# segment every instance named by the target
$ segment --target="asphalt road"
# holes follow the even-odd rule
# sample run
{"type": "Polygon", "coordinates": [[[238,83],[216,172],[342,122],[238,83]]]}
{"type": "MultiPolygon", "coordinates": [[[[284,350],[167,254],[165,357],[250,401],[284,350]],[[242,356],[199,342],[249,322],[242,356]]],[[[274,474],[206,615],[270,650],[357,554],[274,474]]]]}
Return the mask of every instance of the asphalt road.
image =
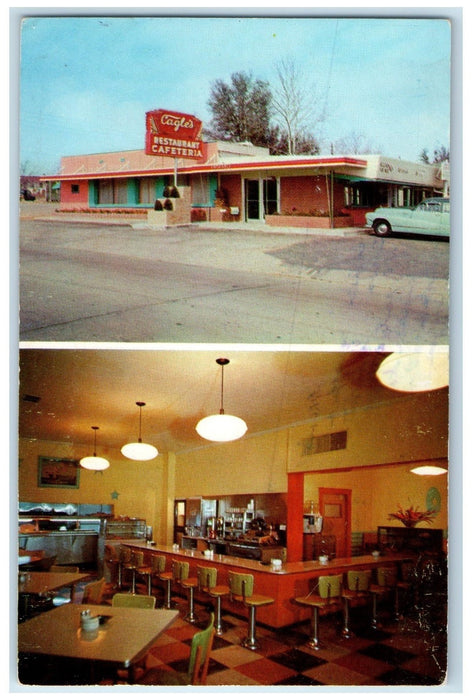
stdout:
{"type": "Polygon", "coordinates": [[[446,344],[448,340],[448,241],[403,237],[380,239],[361,233],[348,236],[285,234],[247,231],[182,228],[160,231],[128,226],[99,225],[23,219],[20,226],[20,341],[59,342],[104,342],[338,344],[446,344]]]}

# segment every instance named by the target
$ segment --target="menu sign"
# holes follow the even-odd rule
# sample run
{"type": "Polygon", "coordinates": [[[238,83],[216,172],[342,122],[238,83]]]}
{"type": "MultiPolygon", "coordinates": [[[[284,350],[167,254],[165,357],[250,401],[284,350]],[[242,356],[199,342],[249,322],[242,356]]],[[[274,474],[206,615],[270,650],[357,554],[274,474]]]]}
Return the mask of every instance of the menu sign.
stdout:
{"type": "Polygon", "coordinates": [[[178,158],[189,158],[198,159],[203,157],[202,142],[200,138],[202,122],[192,115],[160,109],[146,113],[146,134],[145,153],[149,155],[157,155],[178,158]]]}

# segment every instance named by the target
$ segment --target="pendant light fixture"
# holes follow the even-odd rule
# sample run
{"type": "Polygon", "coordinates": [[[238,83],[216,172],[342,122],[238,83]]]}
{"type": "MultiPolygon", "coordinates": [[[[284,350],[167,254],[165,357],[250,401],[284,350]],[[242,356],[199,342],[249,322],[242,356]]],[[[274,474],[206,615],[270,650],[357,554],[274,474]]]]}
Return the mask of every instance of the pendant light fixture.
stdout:
{"type": "Polygon", "coordinates": [[[142,407],[146,405],[145,403],[140,401],[135,403],[139,408],[139,434],[138,441],[126,444],[121,449],[121,451],[124,456],[132,460],[141,461],[147,461],[152,459],[158,455],[158,450],[152,445],[142,442],[141,433],[142,407]]]}
{"type": "Polygon", "coordinates": [[[443,474],[447,473],[447,469],[434,465],[422,465],[424,466],[419,466],[411,469],[410,471],[415,474],[422,476],[434,476],[443,474]]]}
{"type": "Polygon", "coordinates": [[[98,425],[91,428],[94,432],[94,447],[93,456],[88,456],[81,459],[79,463],[83,468],[94,471],[102,471],[108,468],[110,464],[108,460],[102,457],[98,457],[96,454],[96,438],[97,432],[99,429],[98,425]]]}
{"type": "Polygon", "coordinates": [[[219,358],[215,361],[221,366],[221,388],[220,409],[219,414],[210,415],[200,420],[196,427],[197,433],[206,440],[217,442],[227,442],[239,439],[247,432],[247,426],[245,421],[238,417],[224,413],[223,402],[224,380],[224,366],[229,365],[229,360],[225,358],[219,358]]]}
{"type": "Polygon", "coordinates": [[[398,391],[409,392],[418,392],[436,390],[449,385],[449,354],[445,352],[437,352],[432,350],[428,352],[394,352],[386,357],[380,365],[376,373],[377,378],[384,386],[398,391]]]}

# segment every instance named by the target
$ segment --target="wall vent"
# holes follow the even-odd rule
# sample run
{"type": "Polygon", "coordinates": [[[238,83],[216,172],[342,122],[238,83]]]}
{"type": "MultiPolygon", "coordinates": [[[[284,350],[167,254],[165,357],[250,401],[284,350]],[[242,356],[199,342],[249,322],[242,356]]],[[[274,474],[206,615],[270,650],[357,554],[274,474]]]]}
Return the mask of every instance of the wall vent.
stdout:
{"type": "Polygon", "coordinates": [[[324,453],[344,449],[346,449],[347,443],[347,431],[340,431],[334,433],[311,437],[302,441],[302,456],[324,453]]]}

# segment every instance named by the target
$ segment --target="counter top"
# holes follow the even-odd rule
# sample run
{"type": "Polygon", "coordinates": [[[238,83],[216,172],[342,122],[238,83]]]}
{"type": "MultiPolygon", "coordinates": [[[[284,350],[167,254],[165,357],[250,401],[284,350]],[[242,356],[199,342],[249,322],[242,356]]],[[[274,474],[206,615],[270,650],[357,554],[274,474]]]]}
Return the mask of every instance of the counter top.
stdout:
{"type": "Polygon", "coordinates": [[[339,558],[332,559],[326,564],[322,564],[315,560],[311,561],[288,562],[284,563],[281,570],[273,570],[270,564],[264,564],[259,561],[235,556],[215,553],[211,556],[206,556],[202,551],[176,548],[171,545],[150,544],[146,543],[142,544],[134,540],[123,540],[122,544],[136,547],[152,552],[183,556],[196,560],[197,564],[202,563],[217,563],[229,566],[247,569],[253,571],[268,573],[278,576],[282,576],[312,572],[316,575],[322,575],[328,572],[346,570],[353,567],[375,567],[390,563],[395,563],[410,558],[404,554],[387,554],[376,557],[365,555],[355,557],[339,558]]]}

